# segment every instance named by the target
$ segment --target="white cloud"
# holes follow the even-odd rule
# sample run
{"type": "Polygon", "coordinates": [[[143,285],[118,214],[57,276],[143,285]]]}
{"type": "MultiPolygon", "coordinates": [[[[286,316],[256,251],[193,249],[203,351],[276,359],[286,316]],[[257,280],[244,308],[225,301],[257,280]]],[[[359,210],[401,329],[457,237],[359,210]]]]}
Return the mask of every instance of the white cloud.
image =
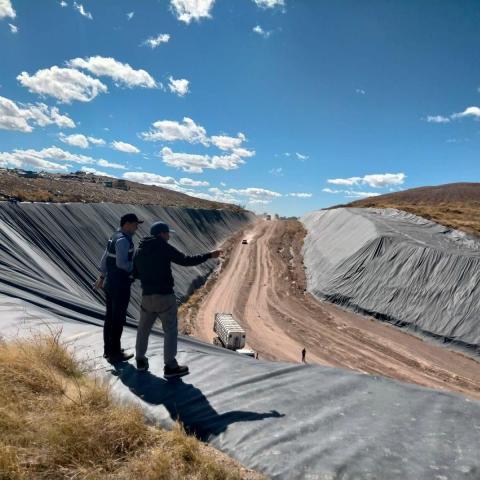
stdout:
{"type": "Polygon", "coordinates": [[[167,141],[171,142],[176,141],[185,141],[193,144],[200,143],[206,146],[209,144],[205,128],[197,124],[191,119],[187,117],[184,117],[182,123],[168,120],[156,121],[152,126],[154,127],[148,132],[143,132],[141,135],[144,140],[153,141],[167,141]]]}
{"type": "Polygon", "coordinates": [[[84,8],[83,4],[79,4],[76,2],[74,2],[73,7],[83,16],[91,20],[93,20],[93,18],[90,12],[87,12],[84,8]]]}
{"type": "Polygon", "coordinates": [[[112,78],[117,85],[124,85],[130,88],[135,87],[155,88],[157,84],[151,75],[143,69],[135,70],[128,64],[120,62],[110,57],[95,56],[87,58],[76,58],[67,62],[67,65],[74,68],[87,70],[97,76],[107,76],[112,78]]]}
{"type": "Polygon", "coordinates": [[[283,176],[283,168],[281,167],[277,168],[274,168],[270,170],[269,169],[269,173],[275,176],[283,176]]]}
{"type": "Polygon", "coordinates": [[[282,196],[280,193],[266,189],[255,187],[249,187],[251,188],[239,189],[229,189],[225,192],[235,195],[245,196],[247,197],[259,199],[267,198],[271,199],[280,197],[282,196]]]}
{"type": "Polygon", "coordinates": [[[68,3],[65,1],[63,0],[59,2],[59,5],[63,8],[68,6],[68,3]]]}
{"type": "Polygon", "coordinates": [[[128,12],[126,15],[128,20],[130,21],[133,17],[135,13],[134,11],[130,11],[132,12],[128,12]]]}
{"type": "Polygon", "coordinates": [[[54,124],[61,128],[74,128],[75,124],[73,120],[66,115],[60,114],[57,107],[49,107],[43,103],[29,104],[17,104],[11,100],[0,96],[0,129],[15,130],[25,132],[30,132],[34,129],[32,123],[42,127],[49,125],[54,124]]]}
{"type": "Polygon", "coordinates": [[[225,136],[227,135],[212,136],[210,139],[212,144],[222,150],[232,150],[240,147],[241,145],[246,139],[245,135],[242,133],[238,133],[237,137],[225,136]]]}
{"type": "Polygon", "coordinates": [[[209,186],[209,182],[205,181],[198,181],[188,178],[181,178],[178,182],[182,185],[193,187],[204,187],[209,186]]]}
{"type": "Polygon", "coordinates": [[[42,95],[48,95],[53,97],[64,103],[70,103],[74,100],[84,102],[88,102],[94,99],[98,94],[108,92],[107,88],[102,82],[74,69],[66,68],[60,68],[57,66],[53,66],[49,69],[42,69],[37,71],[34,75],[30,76],[26,71],[17,76],[17,80],[32,93],[36,93],[42,95]]]}
{"type": "Polygon", "coordinates": [[[480,118],[480,108],[475,106],[472,106],[467,108],[462,112],[452,114],[451,117],[453,119],[468,117],[480,118]]]}
{"type": "Polygon", "coordinates": [[[102,171],[97,170],[94,168],[82,166],[80,170],[83,172],[99,176],[110,177],[112,177],[112,175],[102,171]]]}
{"type": "Polygon", "coordinates": [[[404,173],[398,173],[394,174],[388,173],[383,174],[376,174],[366,175],[363,177],[353,177],[342,179],[328,179],[327,182],[331,184],[348,186],[365,185],[376,188],[381,188],[386,186],[395,185],[400,185],[404,183],[406,176],[404,173]]]}
{"type": "Polygon", "coordinates": [[[300,198],[310,198],[314,195],[311,193],[306,193],[300,192],[302,193],[292,193],[288,194],[288,196],[300,198]]]}
{"type": "Polygon", "coordinates": [[[445,117],[440,115],[436,115],[434,116],[428,116],[426,117],[426,121],[430,123],[449,123],[450,121],[451,120],[447,117],[445,117]]]}
{"type": "Polygon", "coordinates": [[[216,155],[211,158],[211,166],[208,168],[217,169],[231,170],[239,168],[239,166],[245,163],[244,159],[233,153],[226,155],[216,155]]]}
{"type": "Polygon", "coordinates": [[[198,21],[203,18],[211,18],[210,12],[214,4],[215,0],[170,0],[171,6],[172,9],[178,19],[188,24],[193,20],[198,21]]]}
{"type": "Polygon", "coordinates": [[[257,153],[253,150],[248,150],[244,148],[234,148],[233,150],[232,148],[232,153],[240,157],[251,157],[255,155],[257,153]]]}
{"type": "Polygon", "coordinates": [[[114,141],[110,144],[113,149],[126,153],[136,153],[134,154],[140,153],[140,150],[136,147],[135,146],[125,142],[119,141],[114,141]]]}
{"type": "Polygon", "coordinates": [[[17,148],[11,152],[0,152],[0,164],[18,168],[35,168],[39,169],[64,171],[69,169],[72,165],[59,163],[60,162],[68,162],[92,164],[95,160],[87,156],[72,154],[57,147],[50,147],[38,151],[33,149],[22,150],[17,148]]]}
{"type": "Polygon", "coordinates": [[[12,18],[12,19],[16,17],[16,13],[12,5],[10,0],[0,0],[0,19],[7,18],[12,18]]]}
{"type": "Polygon", "coordinates": [[[116,163],[113,163],[103,159],[99,159],[97,163],[98,165],[106,168],[121,169],[126,169],[126,167],[124,165],[116,163]]]}
{"type": "Polygon", "coordinates": [[[364,89],[358,88],[354,91],[357,93],[361,95],[365,95],[366,93],[366,91],[364,89]]]}
{"type": "Polygon", "coordinates": [[[16,25],[9,23],[9,25],[11,33],[15,34],[18,33],[18,27],[16,25]]]}
{"type": "Polygon", "coordinates": [[[260,25],[256,25],[252,30],[259,35],[265,37],[263,38],[268,38],[271,36],[272,32],[273,31],[267,31],[263,29],[260,25]]]}
{"type": "Polygon", "coordinates": [[[64,143],[81,148],[85,149],[90,147],[90,144],[99,145],[105,145],[105,140],[98,138],[86,136],[82,134],[72,134],[67,136],[62,133],[59,135],[59,139],[64,143]]]}
{"type": "Polygon", "coordinates": [[[90,137],[91,136],[87,137],[89,142],[95,145],[104,145],[106,144],[105,140],[104,140],[100,138],[90,137]]]}
{"type": "Polygon", "coordinates": [[[326,193],[335,194],[342,194],[346,197],[351,198],[358,198],[371,197],[378,196],[381,194],[377,192],[368,192],[349,190],[333,190],[329,188],[325,188],[321,190],[326,193]]]}
{"type": "Polygon", "coordinates": [[[209,155],[203,155],[183,153],[174,153],[171,149],[164,147],[161,152],[161,156],[164,163],[171,167],[178,168],[184,171],[192,173],[202,173],[204,168],[211,168],[211,161],[209,155]]]}
{"type": "Polygon", "coordinates": [[[62,133],[59,136],[59,138],[62,142],[72,146],[74,146],[85,149],[89,147],[89,142],[87,138],[87,137],[82,134],[74,134],[66,136],[62,133]]]}
{"type": "Polygon", "coordinates": [[[268,8],[283,7],[285,4],[284,0],[253,0],[257,6],[261,7],[262,8],[268,8]]]}
{"type": "Polygon", "coordinates": [[[169,79],[169,84],[168,86],[171,92],[177,94],[177,95],[182,97],[189,93],[189,81],[185,79],[174,79],[174,78],[170,76],[169,79]]]}
{"type": "Polygon", "coordinates": [[[297,158],[298,159],[302,161],[307,160],[310,158],[308,157],[310,156],[306,155],[296,152],[295,154],[297,158]]]}
{"type": "Polygon", "coordinates": [[[160,44],[164,43],[168,43],[170,39],[170,35],[168,34],[160,34],[155,37],[151,37],[144,41],[142,44],[148,46],[153,49],[157,48],[160,44]]]}
{"type": "Polygon", "coordinates": [[[125,172],[122,177],[131,181],[148,185],[155,185],[159,186],[170,185],[176,185],[176,180],[172,177],[162,176],[157,174],[145,172],[125,172]]]}

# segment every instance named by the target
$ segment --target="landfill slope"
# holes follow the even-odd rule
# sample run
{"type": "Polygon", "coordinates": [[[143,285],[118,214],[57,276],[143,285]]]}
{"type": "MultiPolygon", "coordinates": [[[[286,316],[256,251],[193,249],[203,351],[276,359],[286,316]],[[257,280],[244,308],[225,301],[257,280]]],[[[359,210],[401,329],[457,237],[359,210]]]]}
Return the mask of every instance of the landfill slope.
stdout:
{"type": "MultiPolygon", "coordinates": [[[[253,218],[253,214],[239,211],[223,210],[192,209],[173,207],[126,205],[101,203],[97,204],[54,204],[28,203],[10,204],[2,202],[0,206],[0,293],[25,300],[59,314],[78,319],[102,318],[104,311],[102,293],[91,289],[97,275],[100,259],[109,237],[118,226],[120,217],[125,213],[134,212],[145,221],[133,239],[136,244],[146,234],[151,223],[158,220],[166,221],[177,233],[171,235],[171,244],[189,254],[205,253],[212,250],[237,230],[249,223],[253,218]]],[[[194,288],[201,284],[216,265],[216,260],[210,260],[200,266],[187,268],[174,265],[174,273],[177,295],[180,301],[186,298],[194,288]]],[[[131,319],[138,318],[140,289],[137,281],[133,288],[129,312],[131,319]]]]}
{"type": "Polygon", "coordinates": [[[462,232],[453,230],[417,216],[395,209],[348,208],[312,212],[301,219],[308,231],[304,246],[304,259],[307,271],[308,290],[317,297],[356,311],[368,314],[404,327],[465,346],[477,349],[480,345],[480,323],[477,316],[480,309],[480,241],[462,232]]]}
{"type": "MultiPolygon", "coordinates": [[[[273,480],[368,480],[377,479],[400,480],[478,480],[480,476],[480,402],[459,396],[401,383],[379,376],[365,375],[337,368],[257,360],[186,337],[179,338],[178,361],[189,365],[191,374],[173,383],[163,380],[163,335],[153,331],[149,346],[150,372],[138,372],[132,363],[125,362],[113,368],[102,358],[103,346],[101,322],[94,319],[88,324],[63,317],[55,317],[49,312],[17,299],[10,299],[0,295],[0,329],[6,340],[41,330],[48,332],[62,330],[62,337],[79,358],[93,362],[92,369],[110,385],[113,396],[122,403],[138,405],[144,412],[148,421],[170,429],[178,418],[186,430],[224,452],[244,465],[266,475],[273,480]]],[[[122,345],[131,350],[135,343],[135,328],[126,327],[122,345]]]]}

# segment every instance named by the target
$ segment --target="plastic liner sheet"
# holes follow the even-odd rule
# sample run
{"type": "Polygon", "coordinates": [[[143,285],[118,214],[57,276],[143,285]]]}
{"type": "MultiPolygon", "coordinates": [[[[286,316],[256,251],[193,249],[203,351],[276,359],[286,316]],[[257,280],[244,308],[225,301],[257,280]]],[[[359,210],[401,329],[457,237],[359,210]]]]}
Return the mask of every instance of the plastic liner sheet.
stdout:
{"type": "MultiPolygon", "coordinates": [[[[91,289],[97,275],[100,259],[109,237],[119,225],[120,216],[131,211],[145,220],[134,239],[136,245],[142,236],[147,235],[150,224],[161,219],[169,224],[177,233],[171,235],[171,243],[185,252],[191,254],[205,253],[212,250],[235,232],[252,221],[254,215],[247,212],[236,212],[225,210],[184,209],[175,207],[139,206],[112,204],[50,204],[20,203],[14,206],[3,201],[0,205],[0,292],[13,297],[17,297],[61,315],[86,321],[92,317],[103,318],[103,293],[91,289]]],[[[200,266],[187,268],[174,265],[175,289],[180,301],[186,298],[194,289],[202,284],[208,275],[217,264],[217,260],[210,260],[200,266]]],[[[138,318],[140,291],[139,281],[134,283],[129,311],[131,322],[138,318]]]]}
{"type": "MultiPolygon", "coordinates": [[[[91,318],[92,324],[53,316],[51,312],[30,305],[20,300],[0,297],[0,325],[2,336],[8,338],[59,328],[63,331],[62,338],[71,344],[77,356],[94,364],[98,372],[111,386],[113,394],[121,403],[139,405],[150,422],[169,428],[176,419],[183,422],[187,431],[210,443],[248,467],[263,473],[272,479],[365,480],[380,479],[397,480],[479,480],[480,473],[480,402],[450,394],[340,369],[311,365],[276,363],[253,359],[187,338],[180,339],[178,360],[190,366],[191,374],[176,381],[165,381],[162,377],[162,358],[163,337],[158,331],[152,334],[149,351],[151,370],[140,374],[130,362],[112,368],[102,358],[102,334],[97,319],[91,318]]],[[[124,333],[124,346],[133,348],[136,332],[134,328],[127,328],[124,333]]]]}
{"type": "Polygon", "coordinates": [[[401,326],[467,347],[473,352],[480,349],[480,241],[462,232],[456,231],[408,213],[394,209],[379,209],[341,208],[314,212],[304,216],[302,220],[308,232],[304,246],[304,260],[307,270],[308,290],[320,299],[327,300],[358,312],[365,313],[401,326]]]}

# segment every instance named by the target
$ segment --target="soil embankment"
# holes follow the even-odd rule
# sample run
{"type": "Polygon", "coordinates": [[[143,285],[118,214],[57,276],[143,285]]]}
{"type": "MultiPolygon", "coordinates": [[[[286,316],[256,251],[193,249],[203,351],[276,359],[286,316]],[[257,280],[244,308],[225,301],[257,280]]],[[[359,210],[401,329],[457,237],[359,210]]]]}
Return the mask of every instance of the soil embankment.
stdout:
{"type": "Polygon", "coordinates": [[[422,340],[387,324],[343,310],[333,305],[320,302],[304,290],[306,286],[301,251],[303,240],[303,227],[299,222],[283,221],[260,221],[244,234],[249,243],[245,246],[239,241],[233,250],[227,266],[220,274],[216,283],[208,292],[199,308],[194,328],[194,335],[210,343],[214,335],[212,330],[214,313],[221,311],[233,312],[247,332],[247,344],[259,353],[260,358],[288,361],[301,361],[301,348],[306,347],[308,362],[338,367],[343,367],[374,375],[380,375],[415,384],[462,393],[473,398],[480,398],[480,367],[476,361],[461,354],[422,340]]]}

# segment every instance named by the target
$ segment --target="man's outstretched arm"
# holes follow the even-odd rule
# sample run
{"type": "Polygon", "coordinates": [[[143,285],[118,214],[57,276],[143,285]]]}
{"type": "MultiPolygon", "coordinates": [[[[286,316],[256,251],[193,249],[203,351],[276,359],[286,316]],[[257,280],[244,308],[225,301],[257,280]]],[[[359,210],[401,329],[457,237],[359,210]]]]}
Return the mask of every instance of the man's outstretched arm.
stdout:
{"type": "Polygon", "coordinates": [[[188,256],[181,252],[171,245],[169,243],[169,254],[171,262],[175,263],[182,266],[193,266],[198,265],[206,261],[211,258],[217,258],[223,253],[219,250],[204,254],[192,256],[188,256]]]}

